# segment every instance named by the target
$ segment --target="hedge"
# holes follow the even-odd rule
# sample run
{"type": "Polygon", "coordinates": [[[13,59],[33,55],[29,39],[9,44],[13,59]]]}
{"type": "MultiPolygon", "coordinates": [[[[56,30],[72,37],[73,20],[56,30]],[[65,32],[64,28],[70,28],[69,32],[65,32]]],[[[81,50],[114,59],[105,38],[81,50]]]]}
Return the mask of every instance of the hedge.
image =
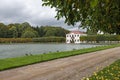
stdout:
{"type": "Polygon", "coordinates": [[[33,42],[43,42],[41,43],[48,42],[65,42],[65,37],[43,37],[39,38],[33,38],[33,42]]]}
{"type": "Polygon", "coordinates": [[[0,43],[23,43],[32,42],[32,38],[0,38],[0,43]]]}
{"type": "Polygon", "coordinates": [[[41,37],[39,38],[0,38],[0,43],[23,43],[36,42],[46,43],[47,42],[65,42],[65,37],[41,37]]]}
{"type": "Polygon", "coordinates": [[[82,41],[89,42],[97,42],[95,43],[104,42],[119,42],[120,40],[120,35],[90,35],[86,36],[82,36],[80,37],[80,41],[81,41],[84,42],[82,41]]]}

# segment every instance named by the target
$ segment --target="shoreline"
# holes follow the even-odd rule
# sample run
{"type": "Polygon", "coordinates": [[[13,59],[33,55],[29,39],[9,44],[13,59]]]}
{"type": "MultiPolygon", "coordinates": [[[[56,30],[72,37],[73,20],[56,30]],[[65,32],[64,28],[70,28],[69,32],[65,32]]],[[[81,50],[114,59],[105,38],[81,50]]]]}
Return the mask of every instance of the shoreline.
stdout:
{"type": "Polygon", "coordinates": [[[118,47],[114,48],[100,51],[93,52],[86,54],[73,56],[65,58],[58,59],[41,63],[34,64],[21,67],[8,70],[2,71],[0,71],[0,79],[6,80],[10,79],[11,80],[30,80],[28,79],[37,80],[55,80],[78,80],[84,78],[82,77],[87,77],[93,74],[94,71],[96,71],[96,68],[100,66],[99,71],[101,67],[102,68],[103,68],[112,63],[118,59],[120,58],[120,50],[119,52],[120,47],[118,47]]]}
{"type": "Polygon", "coordinates": [[[11,58],[0,59],[0,64],[2,64],[0,67],[0,71],[1,71],[5,70],[19,67],[24,66],[25,66],[37,63],[48,61],[56,59],[68,57],[78,55],[84,54],[92,52],[94,52],[107,49],[118,47],[120,46],[120,44],[117,44],[115,45],[101,46],[90,48],[83,49],[70,51],[57,52],[45,54],[35,55],[25,56],[21,57],[11,58]]]}
{"type": "Polygon", "coordinates": [[[99,46],[105,46],[103,45],[86,44],[73,44],[59,43],[44,43],[46,44],[42,43],[37,43],[39,44],[35,43],[24,43],[26,44],[22,43],[16,43],[12,44],[1,44],[0,47],[1,48],[0,51],[0,59],[11,58],[17,57],[21,57],[27,55],[37,55],[46,53],[46,54],[50,53],[59,52],[69,51],[82,49],[94,47],[99,46]]]}

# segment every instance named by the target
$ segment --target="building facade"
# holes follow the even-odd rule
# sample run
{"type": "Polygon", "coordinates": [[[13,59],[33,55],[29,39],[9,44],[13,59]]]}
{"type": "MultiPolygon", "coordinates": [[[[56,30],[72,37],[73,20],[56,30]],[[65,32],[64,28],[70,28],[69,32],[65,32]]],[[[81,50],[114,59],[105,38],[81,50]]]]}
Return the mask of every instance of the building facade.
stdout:
{"type": "Polygon", "coordinates": [[[66,43],[81,43],[80,38],[80,36],[84,36],[88,35],[83,32],[77,31],[71,31],[70,33],[66,34],[66,43]]]}

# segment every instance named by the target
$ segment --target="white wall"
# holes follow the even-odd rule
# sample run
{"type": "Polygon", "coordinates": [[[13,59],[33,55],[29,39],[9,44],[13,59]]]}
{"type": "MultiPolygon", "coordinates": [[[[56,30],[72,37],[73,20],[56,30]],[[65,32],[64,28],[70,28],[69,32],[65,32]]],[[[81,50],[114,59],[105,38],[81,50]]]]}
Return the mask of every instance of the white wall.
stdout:
{"type": "Polygon", "coordinates": [[[66,34],[66,43],[71,43],[72,37],[73,35],[74,39],[73,38],[74,42],[75,43],[81,43],[80,38],[80,36],[86,36],[88,34],[76,34],[72,33],[70,34],[66,34]]]}

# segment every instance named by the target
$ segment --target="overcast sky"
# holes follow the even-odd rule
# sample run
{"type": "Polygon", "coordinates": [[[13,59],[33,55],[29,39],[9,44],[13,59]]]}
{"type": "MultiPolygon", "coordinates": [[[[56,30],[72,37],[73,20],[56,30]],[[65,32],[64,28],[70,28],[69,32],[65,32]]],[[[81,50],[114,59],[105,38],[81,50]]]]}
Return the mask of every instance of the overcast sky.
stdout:
{"type": "MultiPolygon", "coordinates": [[[[66,29],[69,29],[70,30],[74,28],[71,26],[67,26],[69,25],[64,24],[64,19],[59,20],[59,21],[54,18],[56,14],[55,9],[52,9],[49,7],[42,6],[42,1],[40,0],[0,0],[0,22],[7,24],[12,23],[19,23],[28,22],[33,26],[38,26],[36,25],[41,26],[41,25],[43,26],[47,25],[56,26],[60,26],[66,29]]],[[[74,29],[76,29],[75,27],[74,29]]]]}

